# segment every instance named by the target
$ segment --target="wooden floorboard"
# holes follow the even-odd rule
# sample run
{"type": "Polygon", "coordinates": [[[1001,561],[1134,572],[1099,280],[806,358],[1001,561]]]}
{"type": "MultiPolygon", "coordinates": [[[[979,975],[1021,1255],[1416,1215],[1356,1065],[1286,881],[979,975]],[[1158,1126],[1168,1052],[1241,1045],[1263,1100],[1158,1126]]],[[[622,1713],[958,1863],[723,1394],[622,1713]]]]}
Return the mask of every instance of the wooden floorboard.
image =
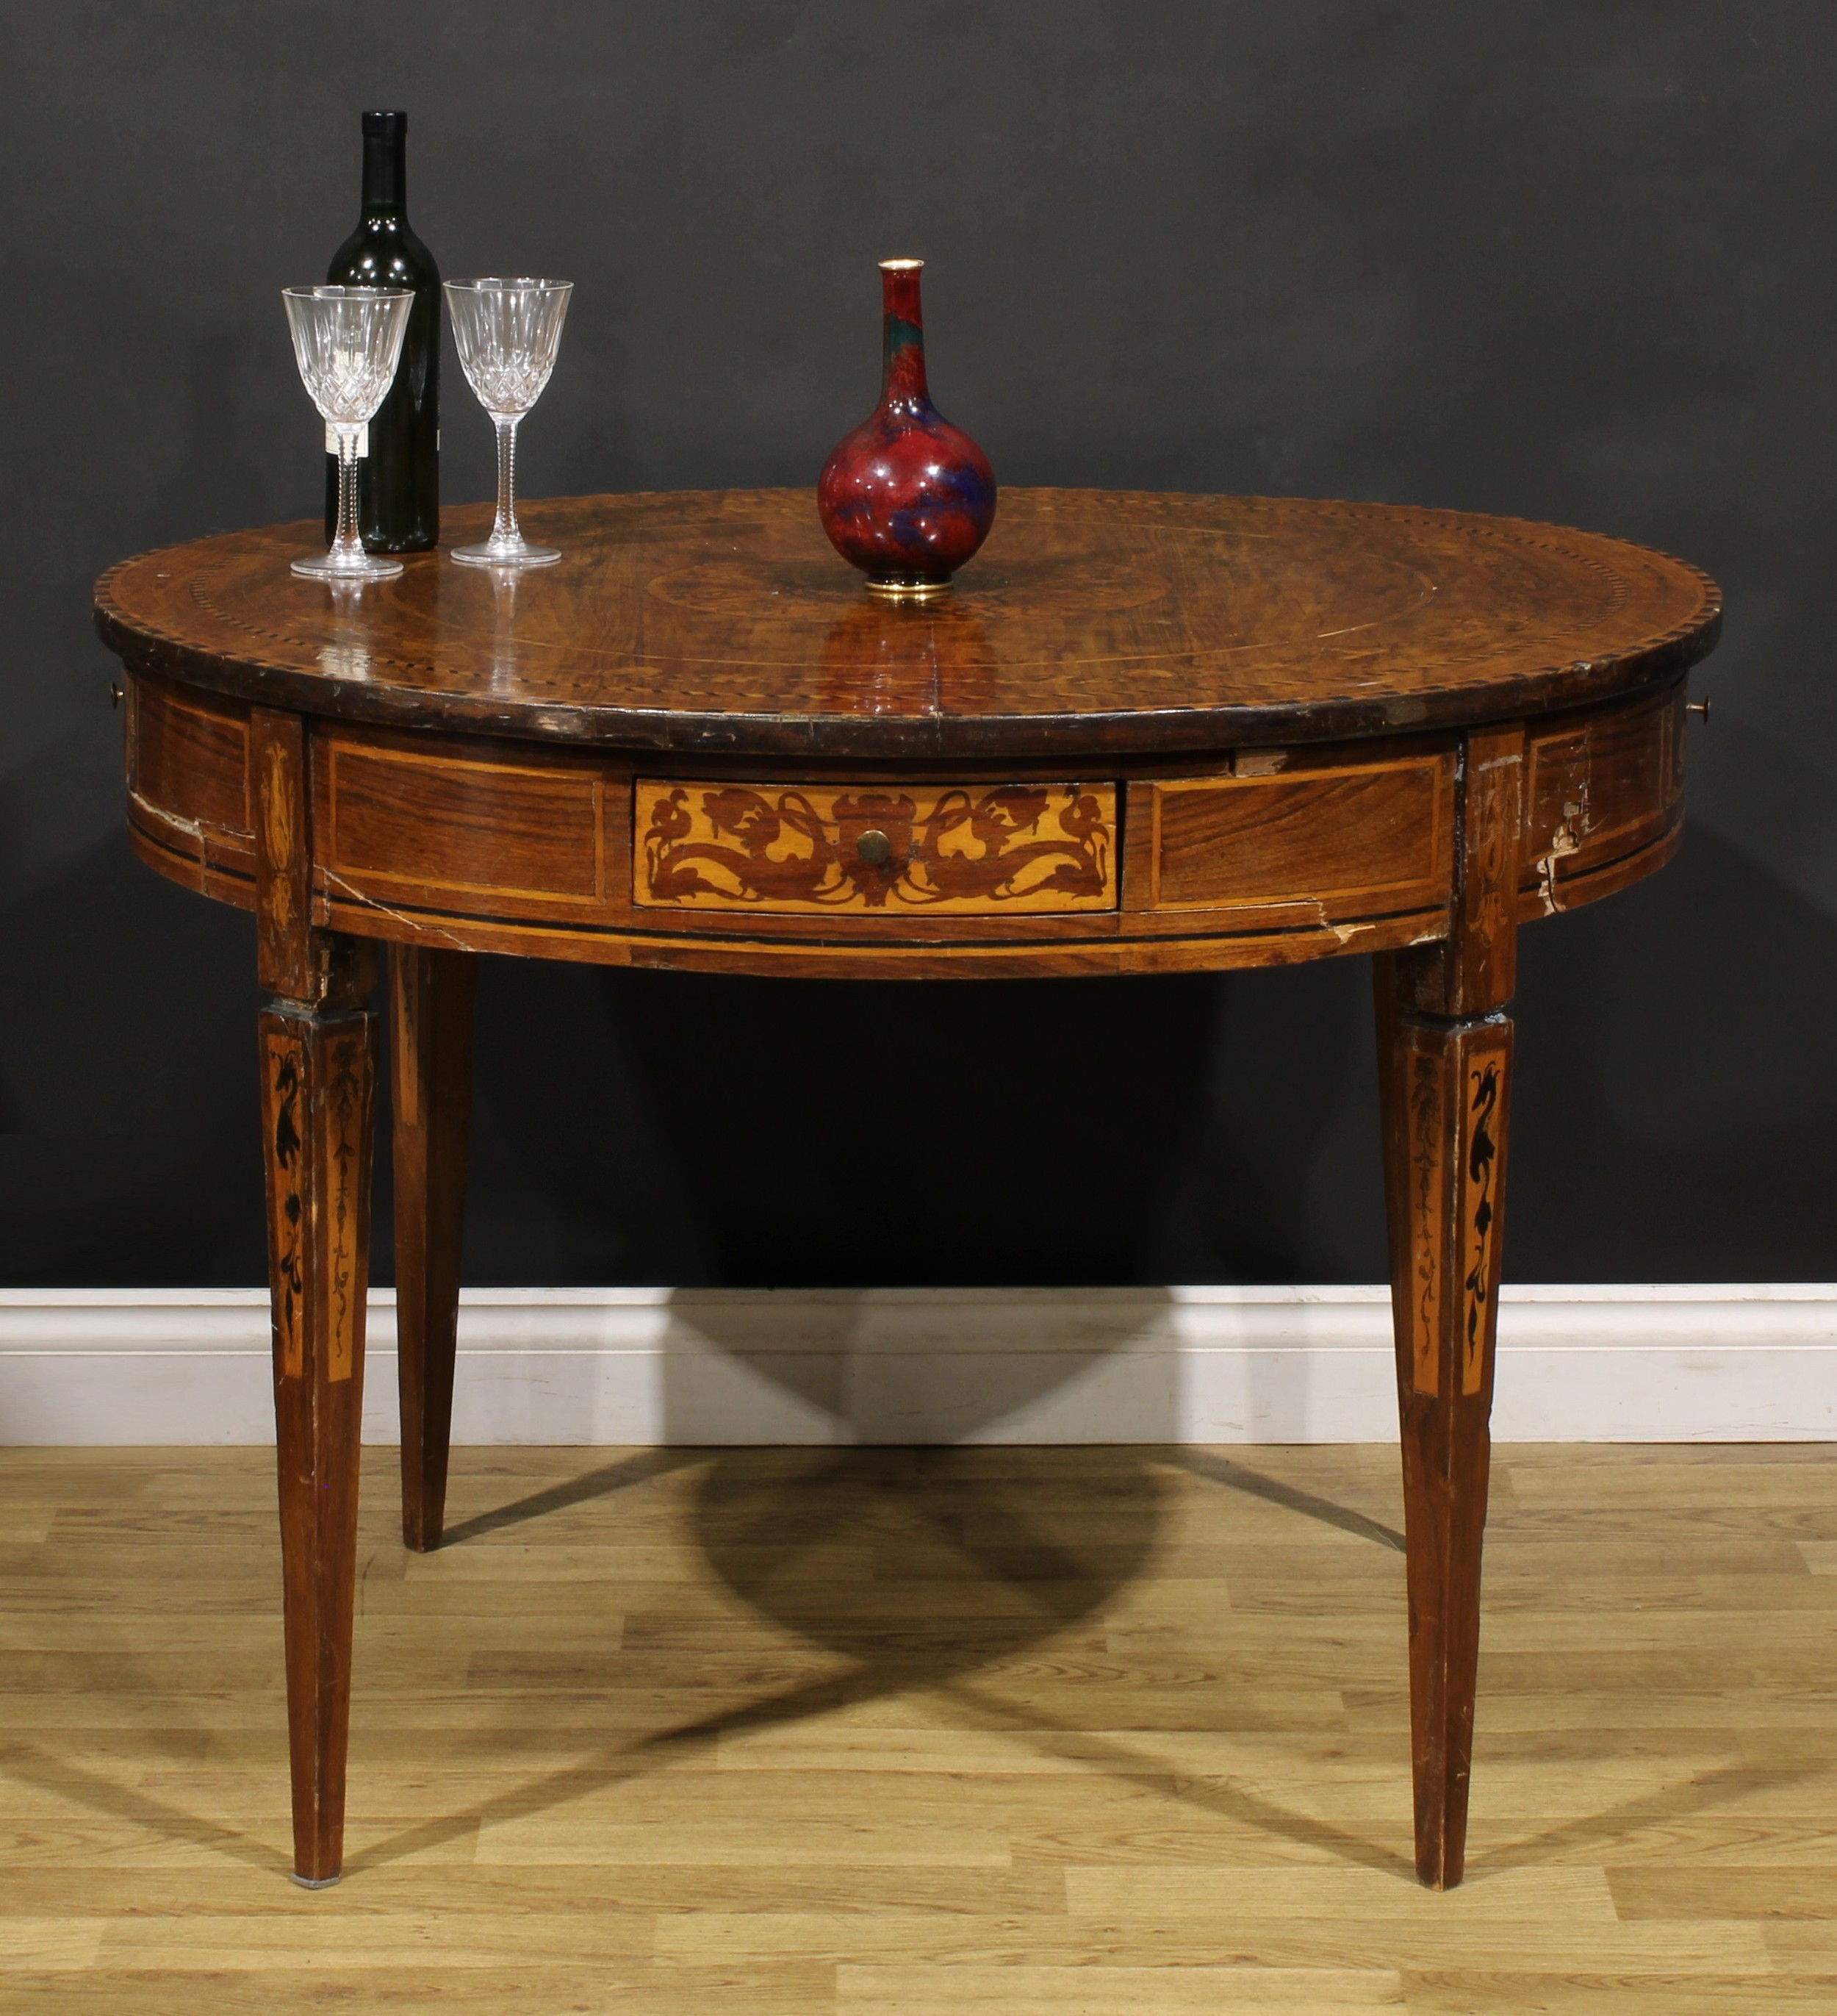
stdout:
{"type": "Polygon", "coordinates": [[[1437,1897],[1411,1878],[1400,1496],[1394,1453],[1380,1449],[457,1452],[448,1549],[422,1558],[400,1548],[390,1457],[375,1452],[363,1514],[347,1881],[317,1895],[291,1887],[272,1459],[265,1451],[0,1451],[0,2009],[196,2015],[300,2009],[626,2016],[1217,2016],[1278,2011],[1724,2016],[1837,2010],[1837,1454],[1814,1447],[1504,1449],[1490,1525],[1468,1883],[1437,1897]]]}

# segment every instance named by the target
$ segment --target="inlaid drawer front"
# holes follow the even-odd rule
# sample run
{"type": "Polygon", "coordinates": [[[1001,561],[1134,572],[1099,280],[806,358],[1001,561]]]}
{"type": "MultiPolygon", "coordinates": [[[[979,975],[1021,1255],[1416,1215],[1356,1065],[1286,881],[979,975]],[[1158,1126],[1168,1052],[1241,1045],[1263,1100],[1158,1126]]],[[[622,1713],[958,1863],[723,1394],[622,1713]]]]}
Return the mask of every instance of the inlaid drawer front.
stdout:
{"type": "Polygon", "coordinates": [[[688,782],[639,779],[635,796],[635,902],[642,905],[794,913],[1042,913],[1116,909],[1116,786],[1075,784],[817,787],[789,783],[688,782]]]}
{"type": "Polygon", "coordinates": [[[1357,765],[1238,777],[1172,781],[1156,786],[1154,905],[1161,910],[1297,906],[1314,923],[1397,913],[1444,905],[1451,891],[1454,764],[1451,753],[1357,765]]]}

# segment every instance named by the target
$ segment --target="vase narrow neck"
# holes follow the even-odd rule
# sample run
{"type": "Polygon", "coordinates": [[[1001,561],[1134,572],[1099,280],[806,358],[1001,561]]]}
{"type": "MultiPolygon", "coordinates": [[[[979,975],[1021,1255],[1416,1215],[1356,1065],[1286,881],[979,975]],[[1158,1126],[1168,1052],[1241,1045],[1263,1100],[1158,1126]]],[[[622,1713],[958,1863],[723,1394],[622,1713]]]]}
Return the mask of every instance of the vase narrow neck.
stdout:
{"type": "Polygon", "coordinates": [[[919,268],[915,265],[883,268],[884,318],[884,376],[882,401],[929,403],[924,346],[919,268]]]}

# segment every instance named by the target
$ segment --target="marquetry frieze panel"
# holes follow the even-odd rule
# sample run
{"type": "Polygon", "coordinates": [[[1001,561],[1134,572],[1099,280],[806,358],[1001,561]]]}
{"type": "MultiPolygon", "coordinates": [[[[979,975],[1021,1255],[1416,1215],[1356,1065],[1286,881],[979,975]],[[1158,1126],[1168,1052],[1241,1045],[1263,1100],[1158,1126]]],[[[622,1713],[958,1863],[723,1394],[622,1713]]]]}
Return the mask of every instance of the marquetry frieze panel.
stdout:
{"type": "Polygon", "coordinates": [[[325,750],[329,832],[318,849],[322,869],[336,881],[364,885],[536,896],[591,904],[603,894],[602,775],[591,768],[552,768],[430,754],[333,740],[325,750]]]}
{"type": "Polygon", "coordinates": [[[1102,911],[1116,908],[1116,789],[1113,784],[869,785],[847,787],[640,779],[636,787],[633,899],[642,906],[804,914],[945,913],[961,915],[1102,911]]]}
{"type": "Polygon", "coordinates": [[[143,676],[132,679],[129,697],[128,776],[131,790],[142,804],[175,824],[246,839],[252,830],[247,783],[248,709],[194,690],[182,690],[143,676]]]}
{"type": "Polygon", "coordinates": [[[1152,905],[1159,911],[1305,905],[1325,921],[1425,909],[1447,903],[1452,884],[1454,764],[1452,753],[1433,753],[1361,765],[1163,783],[1156,787],[1152,905]]]}
{"type": "Polygon", "coordinates": [[[1533,730],[1529,740],[1526,837],[1521,887],[1537,904],[1531,913],[1560,909],[1595,892],[1586,886],[1595,877],[1611,880],[1615,866],[1665,841],[1682,819],[1684,688],[1679,683],[1655,695],[1642,695],[1533,730]]]}

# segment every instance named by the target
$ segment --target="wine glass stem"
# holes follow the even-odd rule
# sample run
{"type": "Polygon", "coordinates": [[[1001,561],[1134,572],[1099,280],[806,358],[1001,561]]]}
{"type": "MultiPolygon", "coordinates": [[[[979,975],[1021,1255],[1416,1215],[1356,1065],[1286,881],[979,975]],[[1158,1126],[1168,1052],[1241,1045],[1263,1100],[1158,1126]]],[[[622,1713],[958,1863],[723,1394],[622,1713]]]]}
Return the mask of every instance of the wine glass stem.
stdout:
{"type": "Polygon", "coordinates": [[[361,556],[362,549],[358,527],[358,430],[341,427],[337,430],[339,452],[339,499],[337,524],[333,551],[340,558],[354,560],[361,556]]]}
{"type": "Polygon", "coordinates": [[[516,514],[514,493],[516,434],[518,421],[515,417],[496,419],[498,454],[498,489],[495,519],[491,539],[493,545],[520,545],[522,542],[516,514]]]}

